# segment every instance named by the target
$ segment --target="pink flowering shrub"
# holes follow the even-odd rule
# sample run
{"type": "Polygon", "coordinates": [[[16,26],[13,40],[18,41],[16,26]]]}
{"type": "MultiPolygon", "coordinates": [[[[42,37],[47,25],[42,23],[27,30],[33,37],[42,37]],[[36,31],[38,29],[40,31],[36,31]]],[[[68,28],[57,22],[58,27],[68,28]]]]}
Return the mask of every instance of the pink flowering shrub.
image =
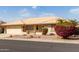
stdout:
{"type": "Polygon", "coordinates": [[[74,34],[75,30],[75,23],[74,23],[70,21],[62,20],[58,20],[58,21],[55,26],[54,28],[57,34],[58,35],[62,37],[62,38],[66,38],[74,34]]]}

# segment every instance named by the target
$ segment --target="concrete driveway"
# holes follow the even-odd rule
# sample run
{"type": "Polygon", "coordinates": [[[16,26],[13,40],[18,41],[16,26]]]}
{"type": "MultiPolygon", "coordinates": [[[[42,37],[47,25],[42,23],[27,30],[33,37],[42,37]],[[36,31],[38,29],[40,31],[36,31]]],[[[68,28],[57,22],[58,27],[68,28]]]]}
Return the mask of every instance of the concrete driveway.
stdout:
{"type": "Polygon", "coordinates": [[[0,40],[0,52],[79,52],[79,44],[74,44],[70,43],[72,44],[68,43],[62,43],[48,42],[50,43],[46,42],[41,42],[27,41],[23,41],[9,40],[0,40]]]}

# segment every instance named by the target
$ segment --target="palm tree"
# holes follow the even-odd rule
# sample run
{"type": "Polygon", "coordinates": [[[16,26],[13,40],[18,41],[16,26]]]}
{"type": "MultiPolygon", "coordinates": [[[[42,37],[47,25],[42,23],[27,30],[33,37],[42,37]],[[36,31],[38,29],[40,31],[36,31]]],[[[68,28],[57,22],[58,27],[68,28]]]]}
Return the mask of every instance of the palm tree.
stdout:
{"type": "Polygon", "coordinates": [[[64,22],[62,21],[64,20],[61,19],[57,20],[58,25],[59,24],[62,24],[64,22]]]}
{"type": "Polygon", "coordinates": [[[78,22],[76,19],[69,19],[70,23],[75,26],[79,23],[78,22]]]}

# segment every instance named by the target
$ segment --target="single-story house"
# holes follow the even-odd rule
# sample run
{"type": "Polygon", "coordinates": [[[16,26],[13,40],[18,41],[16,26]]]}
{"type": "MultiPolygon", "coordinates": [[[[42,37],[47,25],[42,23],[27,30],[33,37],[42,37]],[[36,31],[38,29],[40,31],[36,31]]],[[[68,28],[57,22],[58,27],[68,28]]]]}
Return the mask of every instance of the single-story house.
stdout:
{"type": "Polygon", "coordinates": [[[22,20],[11,22],[4,24],[2,24],[2,28],[3,26],[5,31],[3,32],[8,34],[15,35],[22,35],[27,33],[28,35],[28,33],[35,34],[41,34],[42,33],[42,29],[43,27],[47,27],[48,29],[48,34],[52,32],[54,32],[54,28],[53,27],[58,19],[60,18],[57,17],[42,17],[38,18],[30,18],[22,20]]]}

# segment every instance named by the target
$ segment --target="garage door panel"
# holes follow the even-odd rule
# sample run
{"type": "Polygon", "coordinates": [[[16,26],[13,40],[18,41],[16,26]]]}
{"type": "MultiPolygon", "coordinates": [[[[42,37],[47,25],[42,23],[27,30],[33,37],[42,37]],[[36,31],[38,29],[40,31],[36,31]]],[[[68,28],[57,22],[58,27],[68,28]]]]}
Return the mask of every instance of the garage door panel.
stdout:
{"type": "Polygon", "coordinates": [[[22,30],[20,29],[7,29],[7,34],[14,34],[12,35],[17,34],[22,34],[22,30]]]}

